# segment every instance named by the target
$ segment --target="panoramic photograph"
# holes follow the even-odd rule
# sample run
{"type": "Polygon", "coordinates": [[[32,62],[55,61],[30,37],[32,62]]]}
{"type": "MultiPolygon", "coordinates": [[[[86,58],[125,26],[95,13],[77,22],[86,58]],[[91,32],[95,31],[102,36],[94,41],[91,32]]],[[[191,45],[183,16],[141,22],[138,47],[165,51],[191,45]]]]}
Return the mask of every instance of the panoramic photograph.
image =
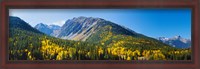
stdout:
{"type": "Polygon", "coordinates": [[[141,8],[143,9],[136,8],[138,9],[9,9],[8,24],[9,31],[8,46],[8,56],[9,60],[67,60],[122,60],[126,61],[131,60],[187,60],[192,60],[192,51],[191,30],[192,20],[191,13],[191,9],[187,8],[161,8],[157,9],[149,8],[141,8]]]}

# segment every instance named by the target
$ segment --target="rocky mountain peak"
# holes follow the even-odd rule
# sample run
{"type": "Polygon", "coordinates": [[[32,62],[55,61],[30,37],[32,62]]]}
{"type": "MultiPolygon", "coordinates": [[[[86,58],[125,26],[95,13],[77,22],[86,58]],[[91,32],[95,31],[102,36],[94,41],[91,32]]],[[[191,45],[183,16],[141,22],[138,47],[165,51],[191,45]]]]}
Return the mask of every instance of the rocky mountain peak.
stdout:
{"type": "Polygon", "coordinates": [[[177,36],[175,36],[171,38],[161,37],[156,38],[162,42],[175,47],[180,48],[190,48],[191,46],[191,40],[189,39],[184,38],[179,35],[177,36]]]}
{"type": "Polygon", "coordinates": [[[181,39],[182,38],[179,34],[178,36],[175,36],[171,39],[181,39]]]}
{"type": "Polygon", "coordinates": [[[38,23],[36,26],[35,24],[35,28],[45,27],[49,26],[47,25],[42,23],[38,23]]]}

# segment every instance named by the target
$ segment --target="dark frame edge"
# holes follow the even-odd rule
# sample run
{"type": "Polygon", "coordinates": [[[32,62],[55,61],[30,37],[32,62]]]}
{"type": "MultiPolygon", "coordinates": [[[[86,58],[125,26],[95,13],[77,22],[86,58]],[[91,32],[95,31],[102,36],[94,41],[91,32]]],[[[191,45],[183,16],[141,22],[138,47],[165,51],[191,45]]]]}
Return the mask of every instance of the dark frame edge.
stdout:
{"type": "MultiPolygon", "coordinates": [[[[1,22],[0,27],[1,25],[0,32],[5,32],[5,28],[4,24],[5,20],[5,16],[4,18],[5,14],[4,15],[5,11],[3,11],[5,8],[5,3],[3,0],[1,3],[1,8],[0,6],[1,11],[1,15],[0,13],[1,17],[1,22]]],[[[1,43],[1,56],[4,56],[5,55],[4,50],[5,52],[5,45],[4,47],[5,44],[4,39],[6,38],[2,36],[5,36],[5,34],[0,34],[1,41],[0,45],[1,43]]],[[[4,61],[5,57],[1,57],[1,66],[2,68],[6,68],[6,62],[5,59],[4,61]]]]}
{"type": "MultiPolygon", "coordinates": [[[[192,34],[196,37],[198,37],[198,38],[193,38],[197,41],[194,43],[198,45],[195,45],[198,47],[194,48],[196,52],[197,51],[200,50],[198,46],[199,46],[199,29],[198,31],[199,28],[198,27],[200,22],[199,17],[200,19],[199,14],[200,16],[199,12],[200,10],[199,8],[200,4],[199,6],[200,1],[196,3],[195,2],[194,13],[198,15],[192,17],[195,17],[191,20],[195,20],[193,21],[198,23],[195,24],[198,24],[193,27],[196,27],[192,30],[197,30],[196,34],[192,34]]],[[[0,28],[1,32],[6,32],[5,26],[6,26],[5,24],[6,20],[4,16],[6,16],[6,10],[5,6],[6,6],[5,2],[1,2],[1,10],[5,10],[1,12],[1,17],[2,15],[1,21],[2,23],[1,24],[2,28],[0,28]]],[[[200,63],[198,61],[200,61],[198,58],[194,58],[196,61],[194,61],[194,65],[192,65],[189,67],[185,66],[181,67],[178,68],[187,68],[191,69],[189,68],[195,69],[199,69],[200,67],[198,64],[200,63]]],[[[6,62],[5,57],[1,57],[1,59],[4,59],[0,61],[2,61],[2,67],[4,68],[8,68],[6,67],[12,66],[8,64],[7,66],[6,62]]],[[[5,53],[5,47],[3,45],[6,45],[6,42],[5,41],[1,41],[2,49],[1,47],[1,51],[4,51],[5,53]]],[[[1,39],[6,40],[6,37],[1,37],[3,36],[7,36],[4,34],[0,34],[1,38],[1,39]]],[[[101,67],[101,65],[97,65],[93,64],[95,65],[90,67],[94,68],[97,67],[101,67]]],[[[123,67],[127,66],[128,67],[132,68],[134,66],[128,65],[124,65],[123,67]]],[[[105,67],[114,66],[112,65],[102,65],[105,67]]],[[[67,65],[68,66],[76,67],[76,65],[69,65],[71,64],[67,65]]],[[[48,65],[44,65],[44,67],[48,67],[50,65],[46,64],[48,65]]],[[[198,55],[198,53],[194,53],[194,55],[198,55]]],[[[82,67],[86,67],[83,65],[79,65],[82,67]]],[[[146,69],[145,65],[141,65],[139,66],[144,66],[145,68],[146,69]]],[[[2,55],[4,55],[6,54],[2,52],[2,55]]],[[[147,67],[152,67],[149,65],[147,65],[147,67]]],[[[176,67],[175,65],[173,66],[172,64],[172,67],[176,67]]],[[[158,68],[163,68],[159,66],[158,66],[158,68]]],[[[196,56],[194,57],[198,57],[200,56],[196,56]]],[[[30,66],[27,66],[24,68],[28,67],[30,66]]],[[[18,67],[17,65],[16,67],[18,67]]],[[[35,67],[34,65],[33,67],[35,67]]],[[[42,65],[41,67],[43,67],[42,65]]],[[[14,66],[15,68],[15,65],[14,66]]],[[[136,67],[137,69],[137,66],[136,67]]]]}

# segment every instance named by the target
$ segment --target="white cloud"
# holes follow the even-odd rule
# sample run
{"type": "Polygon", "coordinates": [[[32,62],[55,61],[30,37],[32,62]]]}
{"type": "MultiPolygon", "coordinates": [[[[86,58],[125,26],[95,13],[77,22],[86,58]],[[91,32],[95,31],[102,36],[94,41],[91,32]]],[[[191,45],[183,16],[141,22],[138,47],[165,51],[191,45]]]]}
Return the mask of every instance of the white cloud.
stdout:
{"type": "Polygon", "coordinates": [[[62,21],[57,21],[52,23],[52,24],[62,26],[65,22],[67,20],[60,20],[62,21]]]}

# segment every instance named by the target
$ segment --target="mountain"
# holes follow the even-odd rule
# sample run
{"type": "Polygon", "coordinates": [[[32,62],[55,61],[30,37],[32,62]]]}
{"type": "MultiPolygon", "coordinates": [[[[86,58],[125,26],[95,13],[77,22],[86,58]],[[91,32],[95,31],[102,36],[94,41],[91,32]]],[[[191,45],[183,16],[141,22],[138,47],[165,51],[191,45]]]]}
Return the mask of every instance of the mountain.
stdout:
{"type": "Polygon", "coordinates": [[[83,40],[83,41],[87,39],[90,35],[96,31],[99,26],[95,25],[101,21],[101,19],[97,18],[91,18],[93,17],[86,18],[88,17],[81,17],[83,16],[67,20],[65,23],[61,28],[60,33],[56,36],[63,39],[79,40],[83,40]]]}
{"type": "Polygon", "coordinates": [[[79,16],[81,17],[75,17],[72,19],[67,20],[63,26],[62,27],[56,26],[49,26],[41,23],[36,25],[35,28],[48,35],[63,39],[79,41],[83,41],[95,43],[102,43],[106,45],[108,45],[113,43],[115,43],[111,41],[119,41],[134,42],[138,43],[145,44],[145,45],[149,43],[148,47],[149,46],[157,44],[156,46],[167,46],[167,45],[155,39],[141,34],[134,31],[130,29],[107,20],[101,18],[87,17],[79,16]],[[146,40],[147,43],[145,43],[146,40]],[[131,40],[126,40],[129,39],[131,40]],[[140,42],[141,41],[142,41],[144,42],[140,42]]]}
{"type": "Polygon", "coordinates": [[[168,46],[168,45],[163,43],[158,40],[155,39],[141,34],[134,31],[130,29],[107,20],[101,18],[87,17],[79,16],[81,17],[75,17],[72,19],[67,20],[63,26],[61,27],[56,27],[53,29],[49,26],[41,23],[35,26],[36,29],[41,30],[41,32],[45,33],[48,35],[63,39],[79,41],[82,41],[87,42],[100,44],[105,45],[110,45],[114,44],[119,41],[120,41],[129,42],[124,44],[127,44],[132,43],[136,46],[137,46],[140,48],[144,46],[146,46],[146,48],[148,48],[152,46],[159,47],[164,46],[168,46]],[[136,45],[135,45],[134,43],[136,43],[136,45]],[[137,45],[138,44],[139,42],[139,45],[137,45]]]}
{"type": "Polygon", "coordinates": [[[53,30],[59,30],[61,27],[57,25],[49,25],[49,28],[53,30]]]}
{"type": "Polygon", "coordinates": [[[172,38],[161,37],[157,38],[159,41],[163,41],[162,42],[170,45],[177,48],[190,48],[191,46],[191,40],[183,38],[180,36],[175,36],[172,38]]]}
{"type": "Polygon", "coordinates": [[[61,27],[57,25],[49,25],[49,27],[52,31],[53,32],[49,35],[54,36],[58,35],[59,31],[60,31],[61,27]]]}
{"type": "Polygon", "coordinates": [[[12,29],[19,29],[33,32],[38,33],[42,33],[36,29],[33,28],[27,23],[23,20],[18,17],[13,16],[9,16],[9,28],[12,29]]]}
{"type": "Polygon", "coordinates": [[[57,32],[61,27],[57,25],[48,25],[41,23],[37,24],[34,28],[35,28],[41,32],[42,32],[48,35],[52,36],[56,35],[57,32]]]}
{"type": "Polygon", "coordinates": [[[53,32],[52,31],[48,26],[48,25],[41,23],[37,24],[34,28],[35,28],[44,33],[48,35],[49,35],[53,32]]]}
{"type": "MultiPolygon", "coordinates": [[[[73,40],[78,41],[83,41],[97,43],[103,42],[107,42],[106,44],[112,43],[108,41],[116,40],[120,40],[119,39],[115,39],[116,37],[119,38],[124,39],[120,37],[128,38],[126,37],[132,38],[137,38],[139,40],[141,39],[155,41],[153,42],[159,44],[160,41],[156,40],[157,39],[151,38],[149,37],[136,32],[130,29],[107,20],[101,18],[87,17],[81,16],[79,17],[75,17],[72,19],[67,20],[63,26],[62,27],[56,26],[49,25],[51,26],[49,26],[41,23],[36,25],[35,28],[48,35],[63,39],[73,40]],[[130,36],[132,37],[129,37],[130,36]]],[[[133,41],[137,41],[138,40],[134,39],[133,41]]]]}
{"type": "Polygon", "coordinates": [[[121,34],[132,35],[136,34],[135,32],[125,28],[121,26],[106,20],[100,18],[86,17],[80,16],[82,17],[76,17],[72,19],[67,20],[63,26],[61,28],[57,35],[54,36],[60,38],[65,39],[76,40],[80,40],[84,41],[94,33],[98,31],[102,28],[106,26],[112,26],[113,28],[113,32],[116,33],[121,34]]]}
{"type": "Polygon", "coordinates": [[[130,43],[141,43],[141,45],[134,45],[137,46],[143,47],[145,45],[150,47],[153,46],[157,47],[162,46],[169,46],[155,39],[141,34],[134,31],[130,29],[107,20],[101,18],[87,17],[79,16],[81,17],[75,17],[72,19],[67,20],[63,26],[55,33],[58,35],[53,35],[58,38],[71,40],[80,41],[90,42],[100,44],[98,43],[105,45],[111,45],[118,41],[122,41],[130,43]]]}
{"type": "Polygon", "coordinates": [[[39,53],[38,53],[40,48],[41,42],[46,36],[45,34],[39,31],[31,26],[26,22],[18,17],[10,16],[9,17],[9,42],[8,40],[9,44],[9,60],[33,60],[32,56],[33,57],[35,57],[34,59],[38,60],[44,59],[40,57],[43,56],[39,53]],[[34,55],[30,56],[30,54],[31,53],[34,55]],[[29,51],[29,56],[28,54],[29,51]]]}

